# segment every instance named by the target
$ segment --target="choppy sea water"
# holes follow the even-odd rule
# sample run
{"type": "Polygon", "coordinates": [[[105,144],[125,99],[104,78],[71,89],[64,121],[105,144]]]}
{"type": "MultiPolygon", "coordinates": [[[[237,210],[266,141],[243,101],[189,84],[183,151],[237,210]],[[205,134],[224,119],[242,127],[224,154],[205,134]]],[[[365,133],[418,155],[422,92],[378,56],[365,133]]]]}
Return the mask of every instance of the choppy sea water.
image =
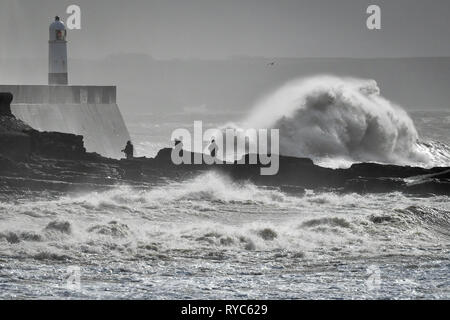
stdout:
{"type": "MultiPolygon", "coordinates": [[[[124,185],[105,192],[63,195],[27,194],[14,197],[0,197],[0,298],[122,299],[299,299],[358,299],[363,298],[386,299],[450,299],[450,198],[445,196],[413,197],[399,193],[368,195],[324,193],[286,194],[274,188],[259,187],[248,183],[238,183],[211,171],[189,181],[175,182],[134,189],[124,185]]],[[[442,114],[434,118],[428,114],[415,121],[421,136],[445,142],[445,126],[442,114]]],[[[158,141],[147,136],[147,141],[158,141]]]]}
{"type": "Polygon", "coordinates": [[[450,297],[450,211],[448,197],[407,197],[399,193],[374,195],[338,194],[308,192],[305,196],[286,195],[277,190],[236,183],[215,173],[207,173],[192,180],[139,190],[122,187],[107,192],[57,197],[53,199],[24,199],[1,203],[0,252],[0,297],[5,298],[143,298],[148,299],[233,298],[283,298],[431,298],[444,299],[450,297]],[[80,278],[79,287],[68,281],[80,278]]]}

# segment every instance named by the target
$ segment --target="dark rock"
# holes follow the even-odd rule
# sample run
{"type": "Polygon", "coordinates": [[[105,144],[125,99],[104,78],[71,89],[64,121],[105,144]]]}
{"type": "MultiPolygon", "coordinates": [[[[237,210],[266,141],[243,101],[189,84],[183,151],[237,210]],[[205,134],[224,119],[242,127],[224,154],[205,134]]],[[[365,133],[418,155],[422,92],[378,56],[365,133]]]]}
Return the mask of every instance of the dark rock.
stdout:
{"type": "Polygon", "coordinates": [[[22,132],[14,131],[8,132],[0,132],[0,154],[1,154],[10,159],[18,161],[22,161],[26,160],[29,156],[31,151],[31,141],[29,135],[22,132]]]}
{"type": "Polygon", "coordinates": [[[397,191],[402,190],[406,186],[406,182],[402,179],[381,176],[377,178],[372,177],[370,178],[354,178],[347,180],[344,184],[344,188],[346,191],[358,193],[362,194],[367,193],[383,193],[397,191]]]}
{"type": "Polygon", "coordinates": [[[432,195],[450,195],[450,181],[429,180],[427,181],[422,183],[409,186],[402,191],[404,191],[411,194],[432,195]]]}
{"type": "Polygon", "coordinates": [[[0,95],[0,116],[6,116],[13,117],[10,105],[13,99],[13,95],[11,93],[7,92],[1,92],[0,95]]]}
{"type": "Polygon", "coordinates": [[[11,113],[10,104],[13,98],[12,93],[0,93],[0,153],[5,158],[11,159],[15,161],[23,161],[27,159],[31,151],[31,143],[30,138],[24,131],[32,128],[20,120],[16,119],[11,113]]]}
{"type": "Polygon", "coordinates": [[[425,169],[425,168],[405,166],[390,165],[374,163],[360,163],[356,164],[353,164],[349,170],[353,175],[362,177],[375,178],[382,176],[386,177],[397,178],[404,178],[424,174],[430,170],[425,169]]]}
{"type": "Polygon", "coordinates": [[[26,132],[31,138],[31,151],[35,154],[50,158],[59,159],[83,159],[86,155],[86,150],[84,147],[83,136],[78,135],[54,132],[41,132],[34,130],[30,130],[26,132]]]}
{"type": "MultiPolygon", "coordinates": [[[[53,132],[39,132],[11,115],[0,115],[0,189],[3,193],[9,190],[40,190],[65,192],[77,190],[103,190],[118,184],[126,184],[140,186],[146,183],[156,183],[171,180],[185,180],[206,171],[213,170],[237,180],[250,181],[258,185],[273,187],[289,194],[300,195],[304,193],[304,189],[329,190],[344,192],[371,193],[399,191],[414,194],[450,194],[450,168],[434,168],[430,169],[369,163],[357,164],[348,169],[333,169],[316,166],[311,159],[279,156],[279,170],[276,175],[266,176],[261,175],[261,168],[265,167],[257,156],[255,165],[248,162],[256,155],[246,155],[243,159],[246,164],[221,164],[207,165],[206,163],[194,164],[194,158],[201,156],[184,150],[185,155],[190,159],[192,164],[175,165],[171,158],[172,148],[161,149],[155,158],[137,158],[129,160],[118,160],[105,158],[95,153],[87,153],[83,143],[83,137],[78,135],[53,132]]],[[[3,95],[3,105],[9,105],[11,96],[3,95]]],[[[8,114],[8,109],[3,109],[4,113],[8,114]]]]}

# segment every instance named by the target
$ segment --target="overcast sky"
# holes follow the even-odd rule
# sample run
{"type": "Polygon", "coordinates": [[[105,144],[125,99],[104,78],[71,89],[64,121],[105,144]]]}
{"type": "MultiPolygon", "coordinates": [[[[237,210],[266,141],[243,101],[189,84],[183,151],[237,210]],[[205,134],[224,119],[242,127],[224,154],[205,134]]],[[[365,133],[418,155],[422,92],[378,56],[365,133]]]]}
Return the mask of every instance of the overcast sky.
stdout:
{"type": "Polygon", "coordinates": [[[148,54],[159,59],[183,58],[220,59],[238,55],[278,57],[385,57],[450,56],[450,1],[445,0],[272,0],[65,0],[0,0],[0,58],[23,57],[47,57],[48,25],[57,13],[66,21],[65,9],[70,4],[79,4],[82,10],[82,31],[69,31],[70,58],[101,58],[111,54],[132,53],[148,54]],[[379,4],[382,10],[382,31],[369,31],[366,27],[366,9],[369,4],[379,4]]]}

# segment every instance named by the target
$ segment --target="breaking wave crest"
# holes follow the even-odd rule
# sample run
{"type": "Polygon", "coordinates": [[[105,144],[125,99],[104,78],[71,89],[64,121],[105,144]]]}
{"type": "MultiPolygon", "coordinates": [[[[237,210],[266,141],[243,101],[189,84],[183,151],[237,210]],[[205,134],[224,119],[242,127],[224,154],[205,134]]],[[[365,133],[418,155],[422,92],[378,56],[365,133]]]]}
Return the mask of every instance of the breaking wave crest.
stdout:
{"type": "Polygon", "coordinates": [[[94,195],[89,195],[87,199],[90,204],[99,207],[127,205],[131,203],[153,205],[158,206],[166,206],[173,203],[200,201],[207,201],[212,203],[219,202],[225,204],[229,203],[242,204],[264,204],[268,205],[282,203],[290,198],[275,188],[266,188],[260,187],[248,182],[237,182],[226,176],[215,172],[208,172],[186,181],[180,182],[171,182],[170,184],[153,188],[150,191],[145,189],[137,192],[127,187],[116,189],[105,193],[101,193],[102,197],[100,199],[98,192],[94,195]]]}
{"type": "Polygon", "coordinates": [[[377,162],[404,165],[441,166],[450,164],[450,153],[447,146],[421,143],[416,129],[412,120],[404,110],[381,96],[376,81],[328,76],[319,76],[290,82],[261,101],[247,120],[247,125],[251,128],[278,128],[280,132],[280,154],[301,157],[309,157],[319,164],[332,167],[344,167],[356,162],[377,162]]]}
{"type": "Polygon", "coordinates": [[[357,249],[367,254],[376,254],[380,248],[393,252],[398,252],[408,246],[423,246],[448,239],[449,217],[448,197],[410,198],[400,193],[384,195],[367,195],[306,192],[302,195],[285,194],[280,190],[266,188],[249,183],[237,183],[220,174],[210,172],[183,182],[173,182],[148,188],[119,187],[109,191],[68,196],[56,199],[18,203],[0,203],[0,255],[9,257],[28,258],[39,260],[72,261],[89,261],[92,256],[123,261],[132,260],[157,260],[186,255],[208,259],[229,259],[243,251],[265,251],[271,260],[273,255],[283,254],[288,258],[317,259],[353,254],[357,249]],[[390,241],[387,249],[385,239],[395,235],[396,241],[390,241]]]}

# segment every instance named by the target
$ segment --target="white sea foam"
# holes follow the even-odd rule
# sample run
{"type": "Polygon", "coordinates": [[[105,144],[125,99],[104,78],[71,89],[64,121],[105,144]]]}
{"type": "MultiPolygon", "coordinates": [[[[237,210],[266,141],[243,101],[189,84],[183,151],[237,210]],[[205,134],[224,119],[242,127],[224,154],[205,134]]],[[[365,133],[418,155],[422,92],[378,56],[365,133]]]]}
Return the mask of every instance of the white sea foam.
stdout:
{"type": "MultiPolygon", "coordinates": [[[[255,298],[270,292],[273,297],[296,297],[316,293],[318,297],[327,297],[331,287],[339,287],[342,291],[350,285],[355,290],[360,287],[348,279],[341,284],[334,281],[353,275],[365,276],[367,261],[383,264],[386,258],[388,265],[400,265],[398,273],[417,269],[402,268],[411,260],[415,265],[419,257],[440,261],[448,256],[449,218],[448,197],[412,198],[399,193],[366,195],[306,192],[303,196],[286,195],[279,190],[265,188],[248,183],[237,183],[219,174],[211,172],[183,182],[174,182],[148,188],[118,187],[109,191],[67,196],[57,199],[30,201],[19,200],[12,203],[0,203],[0,256],[3,262],[0,274],[7,280],[2,286],[0,296],[10,297],[19,287],[31,297],[60,296],[54,289],[63,286],[68,266],[82,266],[82,292],[68,292],[70,297],[141,297],[181,298],[185,296],[200,297],[237,297],[244,292],[255,298]],[[323,283],[324,272],[334,280],[332,284],[323,283]],[[311,292],[302,292],[308,284],[311,292]],[[249,283],[258,289],[248,290],[249,283]]],[[[443,274],[449,273],[442,263],[443,269],[422,273],[432,278],[421,281],[422,285],[439,285],[443,274]]],[[[384,273],[382,277],[398,277],[394,270],[384,273]]],[[[439,294],[448,298],[448,290],[439,294]]],[[[423,276],[409,273],[415,279],[423,276]]],[[[390,292],[398,293],[399,289],[391,288],[390,292]]]]}
{"type": "Polygon", "coordinates": [[[377,83],[373,80],[367,80],[329,76],[319,76],[311,78],[298,80],[290,82],[260,101],[245,122],[249,128],[280,128],[280,154],[311,158],[321,165],[332,167],[346,167],[355,162],[376,162],[409,165],[429,166],[450,165],[450,154],[445,146],[427,145],[420,142],[418,133],[409,115],[400,107],[381,96],[377,83]]]}

